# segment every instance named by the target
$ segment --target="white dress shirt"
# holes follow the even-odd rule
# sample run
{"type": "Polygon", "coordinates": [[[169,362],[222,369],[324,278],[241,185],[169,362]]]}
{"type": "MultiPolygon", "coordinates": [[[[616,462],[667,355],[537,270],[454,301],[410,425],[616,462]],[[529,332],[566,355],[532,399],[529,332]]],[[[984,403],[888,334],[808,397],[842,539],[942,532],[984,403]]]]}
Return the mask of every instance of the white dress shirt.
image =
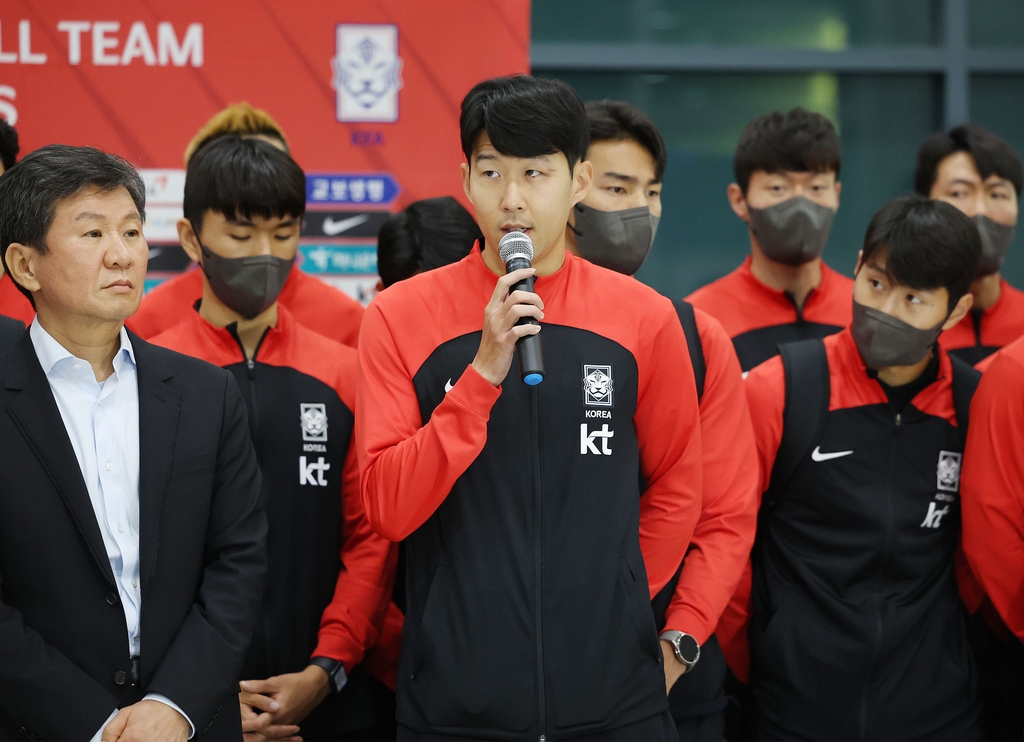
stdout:
{"type": "MultiPolygon", "coordinates": [[[[137,658],[141,650],[140,623],[141,598],[139,532],[139,401],[137,369],[132,345],[124,328],[120,330],[120,348],[113,360],[113,374],[102,382],[97,382],[91,363],[74,356],[43,329],[36,317],[30,327],[30,337],[42,369],[46,376],[80,466],[118,590],[125,617],[129,654],[137,658]]],[[[194,727],[186,714],[168,698],[149,693],[144,699],[160,701],[172,707],[189,721],[192,736],[194,727]]],[[[98,740],[103,727],[93,739],[98,740]]],[[[116,708],[107,722],[117,714],[116,708]]]]}

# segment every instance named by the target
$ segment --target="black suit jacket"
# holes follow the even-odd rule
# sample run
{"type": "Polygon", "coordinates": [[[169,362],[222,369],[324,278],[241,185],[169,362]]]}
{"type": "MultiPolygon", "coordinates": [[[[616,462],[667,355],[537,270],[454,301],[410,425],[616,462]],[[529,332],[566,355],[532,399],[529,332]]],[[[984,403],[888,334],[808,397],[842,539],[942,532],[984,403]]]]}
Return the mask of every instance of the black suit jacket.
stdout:
{"type": "Polygon", "coordinates": [[[15,345],[25,330],[23,323],[15,319],[0,314],[0,355],[2,355],[15,345]]]}
{"type": "Polygon", "coordinates": [[[0,361],[0,733],[0,738],[89,739],[115,708],[133,704],[148,692],[163,694],[182,708],[196,725],[197,739],[241,739],[237,677],[248,647],[261,600],[266,561],[265,546],[267,526],[260,494],[260,477],[240,393],[231,374],[213,365],[151,345],[131,334],[137,364],[140,411],[140,471],[141,683],[132,688],[126,624],[109,561],[76,455],[27,332],[0,361]]]}

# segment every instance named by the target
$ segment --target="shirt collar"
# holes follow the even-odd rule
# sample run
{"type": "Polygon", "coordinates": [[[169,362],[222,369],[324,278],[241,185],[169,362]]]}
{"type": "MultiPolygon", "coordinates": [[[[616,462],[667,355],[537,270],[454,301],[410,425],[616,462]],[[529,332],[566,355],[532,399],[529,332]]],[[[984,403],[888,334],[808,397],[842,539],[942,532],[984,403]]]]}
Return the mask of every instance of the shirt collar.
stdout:
{"type": "MultiPolygon", "coordinates": [[[[49,376],[54,367],[61,361],[76,357],[51,336],[40,324],[37,315],[33,320],[29,330],[31,339],[38,359],[45,374],[49,376]]],[[[133,367],[136,366],[134,350],[126,330],[123,324],[119,332],[120,344],[120,349],[113,359],[114,374],[118,374],[125,360],[129,361],[133,367]]]]}

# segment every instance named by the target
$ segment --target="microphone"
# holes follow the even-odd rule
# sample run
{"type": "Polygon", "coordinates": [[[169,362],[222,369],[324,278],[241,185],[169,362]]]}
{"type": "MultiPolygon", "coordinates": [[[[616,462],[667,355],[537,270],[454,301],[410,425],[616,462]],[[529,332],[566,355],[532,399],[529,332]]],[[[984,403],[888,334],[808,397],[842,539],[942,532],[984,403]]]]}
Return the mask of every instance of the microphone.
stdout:
{"type": "MultiPolygon", "coordinates": [[[[535,334],[522,337],[517,341],[516,348],[520,371],[523,382],[531,386],[536,386],[543,381],[545,373],[540,336],[535,334]]],[[[534,248],[532,241],[524,232],[512,231],[504,235],[499,242],[499,254],[507,273],[520,269],[532,267],[534,248]]],[[[521,290],[534,293],[534,277],[530,276],[512,286],[510,292],[521,290]]],[[[523,317],[516,324],[538,324],[537,320],[531,317],[523,317]]]]}

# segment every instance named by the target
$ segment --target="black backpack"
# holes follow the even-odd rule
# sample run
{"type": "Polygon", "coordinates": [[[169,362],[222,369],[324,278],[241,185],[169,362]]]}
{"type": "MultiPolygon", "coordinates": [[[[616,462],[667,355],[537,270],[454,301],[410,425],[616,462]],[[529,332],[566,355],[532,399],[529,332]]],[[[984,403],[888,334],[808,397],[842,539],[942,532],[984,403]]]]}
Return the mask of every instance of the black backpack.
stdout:
{"type": "MultiPolygon", "coordinates": [[[[807,462],[813,449],[820,443],[828,412],[830,396],[829,368],[824,343],[819,338],[779,345],[785,376],[785,406],[783,416],[783,435],[776,456],[768,489],[764,494],[762,513],[770,512],[795,476],[807,462]]],[[[966,441],[970,403],[980,379],[980,372],[954,356],[950,356],[953,371],[952,390],[954,407],[962,440],[966,441]]]]}
{"type": "MultiPolygon", "coordinates": [[[[672,301],[675,307],[686,338],[695,380],[698,402],[702,400],[704,391],[706,372],[706,363],[695,318],[693,306],[682,299],[677,299],[672,301]]],[[[674,575],[651,601],[657,626],[659,632],[664,628],[666,611],[673,598],[681,573],[683,563],[681,562],[674,575]]],[[[642,485],[641,493],[646,489],[642,485]]]]}

